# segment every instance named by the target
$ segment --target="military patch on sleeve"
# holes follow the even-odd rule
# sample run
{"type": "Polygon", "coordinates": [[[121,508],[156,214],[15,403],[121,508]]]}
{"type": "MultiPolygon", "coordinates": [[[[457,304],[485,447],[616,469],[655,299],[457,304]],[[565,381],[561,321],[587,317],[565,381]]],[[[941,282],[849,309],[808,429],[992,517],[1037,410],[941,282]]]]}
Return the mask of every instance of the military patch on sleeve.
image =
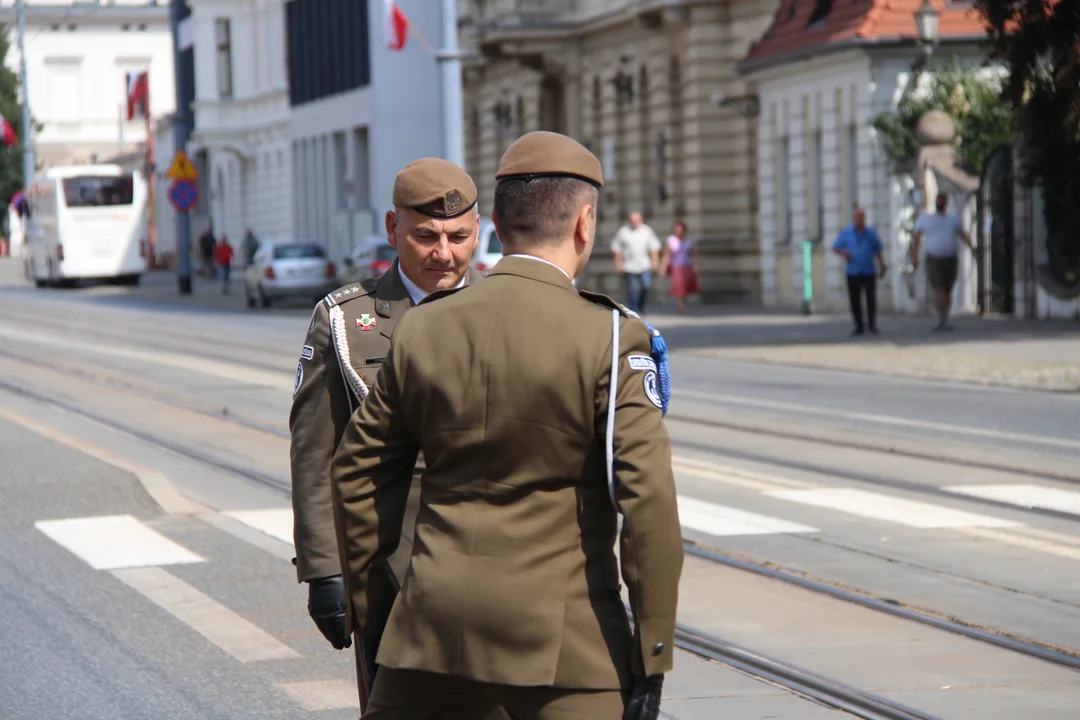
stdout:
{"type": "Polygon", "coordinates": [[[293,396],[295,396],[298,392],[301,386],[303,378],[303,366],[302,362],[298,362],[293,396]]]}
{"type": "Polygon", "coordinates": [[[302,349],[301,356],[302,360],[310,360],[313,358],[314,350],[312,346],[305,345],[302,349]]]}
{"type": "Polygon", "coordinates": [[[658,385],[658,377],[656,371],[650,370],[645,375],[643,383],[645,392],[650,401],[657,407],[662,409],[663,405],[658,385]]]}
{"type": "Polygon", "coordinates": [[[628,359],[631,369],[636,370],[647,370],[656,371],[657,367],[655,361],[650,357],[642,355],[632,355],[628,357],[628,359]]]}

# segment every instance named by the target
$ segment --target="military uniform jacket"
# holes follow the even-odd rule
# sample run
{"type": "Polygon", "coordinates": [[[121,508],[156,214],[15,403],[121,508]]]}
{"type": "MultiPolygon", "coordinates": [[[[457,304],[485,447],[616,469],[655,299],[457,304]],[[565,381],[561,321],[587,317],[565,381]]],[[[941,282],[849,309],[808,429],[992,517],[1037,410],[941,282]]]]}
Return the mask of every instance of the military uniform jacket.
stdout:
{"type": "MultiPolygon", "coordinates": [[[[297,368],[293,402],[290,415],[292,492],[297,575],[300,582],[336,575],[341,572],[333,512],[333,502],[329,471],[331,460],[349,418],[367,394],[389,349],[391,336],[398,320],[413,304],[395,263],[381,278],[339,288],[318,304],[313,313],[297,368]]],[[[407,522],[401,550],[390,561],[401,577],[411,544],[411,524],[407,522]]],[[[470,267],[466,282],[474,282],[483,276],[470,267]]]]}
{"type": "Polygon", "coordinates": [[[399,535],[407,489],[401,479],[421,450],[426,460],[412,558],[383,635],[377,662],[391,667],[423,670],[512,685],[603,689],[628,688],[631,674],[650,675],[671,670],[678,585],[683,558],[669,437],[662,419],[661,400],[649,385],[650,337],[641,320],[622,316],[613,447],[617,501],[624,516],[620,555],[636,628],[631,631],[620,594],[616,511],[608,494],[605,447],[612,354],[612,310],[580,296],[560,269],[530,258],[503,258],[483,283],[422,304],[400,322],[387,361],[361,410],[350,420],[331,471],[342,502],[342,553],[353,611],[362,625],[367,612],[379,612],[380,582],[373,569],[386,541],[399,535]]]}

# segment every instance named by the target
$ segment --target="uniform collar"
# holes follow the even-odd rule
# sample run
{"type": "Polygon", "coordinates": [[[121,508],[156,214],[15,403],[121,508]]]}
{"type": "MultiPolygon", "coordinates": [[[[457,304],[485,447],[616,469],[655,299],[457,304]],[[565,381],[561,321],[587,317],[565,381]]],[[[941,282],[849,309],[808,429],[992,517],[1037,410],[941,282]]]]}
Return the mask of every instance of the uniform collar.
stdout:
{"type": "MultiPolygon", "coordinates": [[[[397,269],[400,279],[406,290],[414,305],[417,305],[430,294],[419,287],[407,277],[398,264],[397,269]]],[[[464,275],[456,287],[457,289],[467,285],[468,275],[464,275]]]]}
{"type": "Polygon", "coordinates": [[[576,293],[576,289],[566,272],[554,264],[534,256],[517,254],[503,257],[489,273],[489,277],[496,275],[512,275],[522,277],[571,290],[576,293]]]}

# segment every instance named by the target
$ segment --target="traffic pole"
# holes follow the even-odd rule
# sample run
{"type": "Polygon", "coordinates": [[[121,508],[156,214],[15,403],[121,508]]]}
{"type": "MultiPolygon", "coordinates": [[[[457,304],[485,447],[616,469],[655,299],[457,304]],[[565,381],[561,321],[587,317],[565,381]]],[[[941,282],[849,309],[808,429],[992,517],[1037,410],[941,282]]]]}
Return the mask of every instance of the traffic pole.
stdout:
{"type": "Polygon", "coordinates": [[[458,7],[457,0],[442,0],[442,48],[437,55],[442,86],[443,144],[445,158],[456,164],[460,167],[464,167],[463,111],[463,98],[461,60],[458,44],[458,7]]]}
{"type": "Polygon", "coordinates": [[[27,67],[24,38],[25,34],[24,0],[17,0],[16,4],[17,24],[17,37],[20,60],[20,82],[22,90],[22,128],[24,188],[29,186],[35,175],[36,168],[33,145],[33,132],[29,98],[29,91],[27,67]]]}
{"type": "MultiPolygon", "coordinates": [[[[174,151],[186,150],[189,138],[188,125],[188,106],[183,102],[182,63],[179,33],[179,26],[183,0],[171,0],[170,21],[173,44],[175,87],[177,103],[172,119],[174,142],[174,151]]],[[[190,221],[188,212],[176,211],[176,231],[175,254],[178,294],[183,295],[191,295],[192,289],[190,221]]]]}

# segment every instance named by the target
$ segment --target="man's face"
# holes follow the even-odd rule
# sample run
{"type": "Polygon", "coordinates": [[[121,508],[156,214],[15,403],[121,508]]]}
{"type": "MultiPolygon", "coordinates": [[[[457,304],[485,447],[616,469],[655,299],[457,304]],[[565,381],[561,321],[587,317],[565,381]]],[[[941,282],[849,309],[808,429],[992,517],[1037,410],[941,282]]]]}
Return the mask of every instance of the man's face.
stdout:
{"type": "Polygon", "coordinates": [[[944,212],[947,207],[948,201],[948,197],[943,193],[939,193],[936,198],[936,208],[938,212],[944,212]]]}
{"type": "Polygon", "coordinates": [[[389,244],[398,250],[399,264],[405,275],[422,290],[427,293],[456,287],[467,273],[473,253],[478,243],[479,222],[473,210],[452,219],[430,217],[412,210],[399,210],[386,213],[386,227],[389,244]]]}
{"type": "Polygon", "coordinates": [[[856,210],[853,215],[853,223],[856,228],[861,230],[865,225],[865,213],[861,210],[856,210]]]}
{"type": "Polygon", "coordinates": [[[629,215],[629,221],[632,228],[636,229],[643,223],[643,219],[641,214],[637,212],[634,212],[629,215]]]}

